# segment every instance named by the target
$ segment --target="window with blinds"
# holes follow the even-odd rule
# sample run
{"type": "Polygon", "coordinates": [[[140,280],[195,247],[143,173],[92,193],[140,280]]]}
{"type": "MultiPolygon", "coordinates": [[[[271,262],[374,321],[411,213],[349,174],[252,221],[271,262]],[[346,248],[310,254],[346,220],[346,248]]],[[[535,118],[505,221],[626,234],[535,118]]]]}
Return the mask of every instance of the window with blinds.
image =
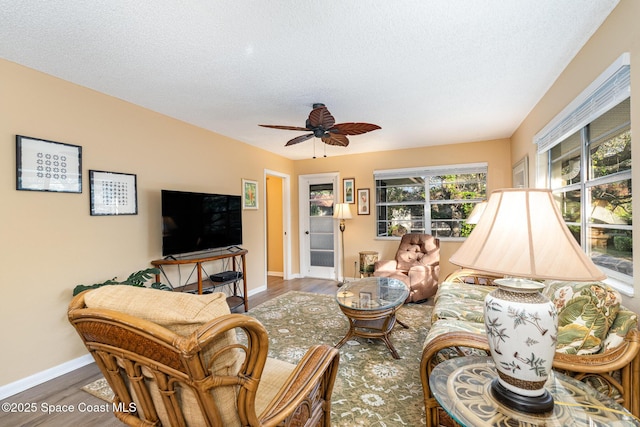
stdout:
{"type": "Polygon", "coordinates": [[[376,233],[379,238],[398,238],[407,233],[427,233],[439,238],[462,238],[468,236],[473,227],[465,221],[477,203],[486,200],[487,163],[472,164],[389,170],[374,171],[376,210],[376,233]]]}
{"type": "Polygon", "coordinates": [[[623,55],[580,96],[535,137],[540,162],[543,166],[542,182],[553,191],[564,219],[577,241],[594,262],[612,279],[620,285],[619,289],[628,294],[632,293],[633,273],[632,250],[633,239],[632,222],[632,175],[630,109],[630,69],[628,55],[623,55]]]}

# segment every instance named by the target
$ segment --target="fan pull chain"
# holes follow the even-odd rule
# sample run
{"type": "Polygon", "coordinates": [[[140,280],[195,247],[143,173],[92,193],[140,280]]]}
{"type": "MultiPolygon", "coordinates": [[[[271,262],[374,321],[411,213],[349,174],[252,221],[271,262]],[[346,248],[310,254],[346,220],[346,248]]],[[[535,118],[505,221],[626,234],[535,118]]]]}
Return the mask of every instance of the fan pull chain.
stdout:
{"type": "Polygon", "coordinates": [[[328,145],[323,143],[324,151],[324,155],[325,159],[327,157],[326,152],[326,146],[328,145]]]}
{"type": "Polygon", "coordinates": [[[313,143],[313,159],[316,159],[316,142],[314,138],[313,143]]]}

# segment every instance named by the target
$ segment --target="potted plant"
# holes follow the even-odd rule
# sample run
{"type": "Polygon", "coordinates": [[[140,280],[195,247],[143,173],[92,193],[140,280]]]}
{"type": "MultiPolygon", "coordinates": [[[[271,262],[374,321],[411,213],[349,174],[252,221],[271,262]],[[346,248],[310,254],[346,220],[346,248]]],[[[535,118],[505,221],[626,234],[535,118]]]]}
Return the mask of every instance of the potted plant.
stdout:
{"type": "MultiPolygon", "coordinates": [[[[123,281],[118,281],[116,277],[101,283],[97,283],[92,285],[77,285],[73,291],[73,296],[74,296],[86,290],[98,288],[107,285],[125,285],[141,287],[145,287],[145,283],[154,277],[155,275],[160,273],[159,268],[147,268],[147,269],[135,272],[131,274],[123,281]]],[[[172,288],[159,282],[155,282],[150,285],[151,288],[162,290],[172,291],[172,288]]]]}

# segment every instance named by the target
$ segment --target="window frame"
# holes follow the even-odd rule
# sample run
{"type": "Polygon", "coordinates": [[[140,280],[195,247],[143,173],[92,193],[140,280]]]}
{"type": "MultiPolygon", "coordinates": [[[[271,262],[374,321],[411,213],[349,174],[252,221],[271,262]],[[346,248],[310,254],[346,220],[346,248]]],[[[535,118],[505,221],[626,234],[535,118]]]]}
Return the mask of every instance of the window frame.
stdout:
{"type": "MultiPolygon", "coordinates": [[[[432,205],[454,203],[469,203],[473,204],[485,201],[487,197],[488,162],[462,164],[430,166],[428,167],[393,169],[387,170],[374,170],[375,198],[375,235],[376,240],[400,240],[402,236],[379,235],[379,222],[387,220],[380,220],[380,214],[379,209],[382,207],[403,205],[406,206],[422,206],[423,211],[424,233],[432,234],[432,222],[431,213],[432,205]],[[484,197],[469,199],[431,200],[430,195],[430,191],[431,177],[443,175],[452,175],[473,174],[475,173],[485,173],[485,179],[484,183],[485,189],[484,197]],[[423,179],[424,193],[424,200],[416,201],[390,202],[381,202],[379,181],[385,179],[417,178],[416,177],[423,179]]],[[[467,238],[463,236],[458,237],[441,236],[437,237],[442,241],[463,241],[467,238]]],[[[465,223],[465,219],[461,219],[462,222],[465,223]]]]}
{"type": "MultiPolygon", "coordinates": [[[[632,179],[632,166],[627,170],[604,176],[593,178],[591,168],[591,146],[601,140],[602,134],[596,141],[592,141],[589,134],[589,128],[591,124],[631,97],[630,84],[630,57],[627,52],[619,58],[546,126],[533,137],[538,150],[537,186],[551,189],[556,195],[574,191],[580,191],[580,222],[572,222],[566,221],[567,225],[576,225],[580,227],[580,245],[589,257],[591,252],[589,232],[594,228],[623,229],[633,231],[633,224],[621,226],[607,224],[601,227],[589,221],[589,208],[591,204],[591,189],[600,185],[632,179]],[[578,182],[554,186],[552,180],[552,161],[561,159],[552,159],[552,149],[575,134],[580,138],[579,147],[572,151],[579,150],[580,167],[581,173],[578,182]]],[[[629,275],[598,265],[609,277],[604,281],[623,294],[630,296],[634,295],[634,275],[629,275]]],[[[609,135],[630,126],[630,121],[610,130],[609,135]]],[[[569,152],[563,156],[570,157],[569,152]]]]}

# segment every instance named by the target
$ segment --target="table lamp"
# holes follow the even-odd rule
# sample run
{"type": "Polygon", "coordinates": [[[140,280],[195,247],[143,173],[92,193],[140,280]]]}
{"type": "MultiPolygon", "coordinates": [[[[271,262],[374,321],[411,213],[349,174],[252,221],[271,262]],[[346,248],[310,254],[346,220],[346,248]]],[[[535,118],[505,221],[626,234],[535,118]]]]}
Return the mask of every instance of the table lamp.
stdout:
{"type": "Polygon", "coordinates": [[[341,269],[343,280],[338,283],[338,287],[342,286],[345,282],[344,277],[345,277],[344,258],[344,232],[346,227],[345,220],[347,219],[351,219],[352,217],[348,203],[340,203],[334,205],[334,209],[333,218],[340,220],[339,227],[341,234],[341,269]]]}
{"type": "Polygon", "coordinates": [[[487,203],[487,201],[482,201],[484,202],[477,203],[465,221],[468,224],[473,224],[473,225],[477,224],[480,218],[486,207],[487,203]]]}
{"type": "Polygon", "coordinates": [[[553,410],[553,399],[544,386],[551,369],[555,350],[558,326],[555,306],[540,291],[545,285],[534,280],[546,279],[578,281],[602,280],[606,277],[583,252],[564,222],[550,190],[542,189],[501,189],[493,192],[474,230],[449,260],[454,264],[507,277],[493,282],[499,287],[485,298],[484,316],[489,346],[499,377],[492,382],[491,389],[495,399],[517,410],[533,413],[541,413],[553,410]]]}

